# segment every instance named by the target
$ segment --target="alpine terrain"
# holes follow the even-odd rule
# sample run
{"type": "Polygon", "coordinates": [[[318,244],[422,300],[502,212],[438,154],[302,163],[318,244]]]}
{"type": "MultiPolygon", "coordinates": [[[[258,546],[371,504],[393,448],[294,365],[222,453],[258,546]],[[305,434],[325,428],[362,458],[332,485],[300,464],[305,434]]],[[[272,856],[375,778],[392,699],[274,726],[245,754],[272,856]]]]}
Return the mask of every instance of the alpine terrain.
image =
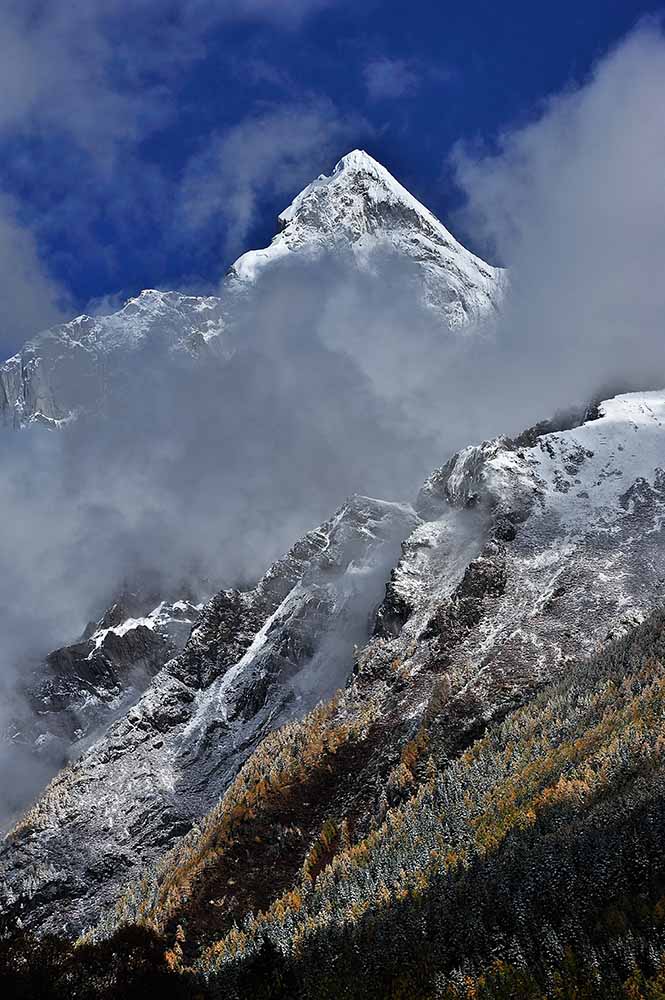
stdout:
{"type": "Polygon", "coordinates": [[[330,177],[322,176],[302,191],[279,217],[280,231],[268,248],[243,254],[230,269],[219,297],[198,297],[147,289],[113,315],[96,317],[80,316],[33,339],[0,367],[0,415],[4,423],[17,428],[36,420],[57,426],[92,408],[99,408],[136,364],[141,353],[168,363],[169,356],[185,353],[205,360],[209,355],[227,357],[234,351],[234,319],[238,308],[261,274],[293,255],[312,260],[322,252],[337,249],[350,251],[359,268],[370,268],[377,251],[392,252],[399,260],[416,268],[425,301],[439,314],[444,327],[460,331],[494,311],[500,302],[506,274],[490,266],[462,247],[441,223],[368,154],[357,149],[341,159],[330,177]]]}
{"type": "MultiPolygon", "coordinates": [[[[479,1000],[483,998],[649,998],[665,996],[665,388],[586,400],[575,410],[445,456],[405,497],[350,495],[251,582],[174,593],[130,580],[99,618],[30,665],[3,738],[50,762],[49,783],[29,802],[17,790],[0,857],[0,973],[13,996],[96,997],[178,996],[286,1000],[479,1000]]],[[[462,247],[442,224],[369,155],[356,149],[302,191],[279,217],[281,229],[268,248],[246,252],[230,269],[216,298],[146,290],[111,316],[79,317],[34,338],[0,368],[0,414],[16,448],[31,431],[68,436],[88,421],[114,421],[125,387],[148,357],[152,374],[186,363],[193,372],[224,371],[242,347],[238,317],[271,269],[278,283],[284,262],[306,268],[322,254],[344,253],[358,272],[371,274],[378,251],[416,276],[423,307],[440,329],[442,343],[482,337],[502,308],[509,278],[462,247]]]]}

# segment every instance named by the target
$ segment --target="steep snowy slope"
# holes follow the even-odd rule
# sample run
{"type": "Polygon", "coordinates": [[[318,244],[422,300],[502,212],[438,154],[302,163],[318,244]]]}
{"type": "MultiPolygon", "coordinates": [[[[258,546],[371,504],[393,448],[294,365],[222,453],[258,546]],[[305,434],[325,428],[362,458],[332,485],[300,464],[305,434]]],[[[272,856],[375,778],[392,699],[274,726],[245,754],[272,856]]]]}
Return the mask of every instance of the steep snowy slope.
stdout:
{"type": "Polygon", "coordinates": [[[344,683],[354,644],[366,638],[369,613],[380,600],[389,568],[398,556],[400,543],[418,521],[410,507],[354,497],[328,522],[306,536],[249,591],[223,591],[205,607],[184,651],[158,674],[142,699],[74,764],[55,779],[40,802],[8,837],[3,862],[8,904],[31,900],[22,917],[31,925],[76,929],[93,921],[123,883],[158,855],[212,806],[262,736],[288,717],[300,714],[344,683]]]}
{"type": "Polygon", "coordinates": [[[386,771],[400,763],[400,741],[415,734],[435,691],[441,705],[437,736],[451,756],[467,745],[487,724],[527,698],[540,685],[662,604],[665,576],[665,392],[628,394],[601,404],[598,417],[570,430],[502,439],[465,449],[429,478],[417,500],[418,519],[409,508],[356,498],[319,530],[310,534],[249,593],[223,592],[207,606],[183,654],[161,671],[140,703],[71,768],[61,774],[7,842],[3,854],[6,909],[20,909],[31,926],[81,928],[147,862],[157,857],[223,790],[261,736],[343,682],[353,667],[351,683],[337,710],[338,726],[357,723],[360,745],[353,759],[367,769],[341,773],[342,793],[352,802],[357,774],[366,795],[381,799],[386,771]],[[384,599],[374,617],[374,635],[355,657],[351,650],[390,570],[394,565],[384,599]]]}
{"type": "Polygon", "coordinates": [[[445,671],[453,696],[461,699],[456,740],[462,740],[466,722],[470,729],[508,707],[569,662],[621,634],[662,603],[665,596],[665,391],[621,395],[600,405],[598,418],[566,431],[542,434],[528,447],[504,438],[463,450],[426,481],[415,507],[426,521],[406,542],[404,556],[392,575],[386,603],[379,616],[377,634],[361,656],[360,673],[399,658],[405,675],[412,677],[399,712],[414,713],[430,674],[445,671]]]}
{"type": "Polygon", "coordinates": [[[84,315],[33,338],[0,368],[0,423],[16,428],[33,421],[59,426],[86,410],[99,410],[108,396],[147,360],[151,366],[172,364],[185,351],[189,356],[226,358],[233,349],[234,316],[262,272],[289,256],[311,262],[320,253],[351,252],[356,262],[371,272],[373,254],[388,250],[402,263],[412,266],[422,285],[423,297],[441,318],[442,328],[465,328],[494,311],[500,302],[505,273],[489,266],[458,244],[444,226],[369,155],[357,150],[342,158],[330,177],[321,177],[308,186],[279,218],[283,230],[266,249],[247,252],[232,266],[218,297],[185,296],[174,292],[144,291],[113,315],[94,318],[84,315]]]}

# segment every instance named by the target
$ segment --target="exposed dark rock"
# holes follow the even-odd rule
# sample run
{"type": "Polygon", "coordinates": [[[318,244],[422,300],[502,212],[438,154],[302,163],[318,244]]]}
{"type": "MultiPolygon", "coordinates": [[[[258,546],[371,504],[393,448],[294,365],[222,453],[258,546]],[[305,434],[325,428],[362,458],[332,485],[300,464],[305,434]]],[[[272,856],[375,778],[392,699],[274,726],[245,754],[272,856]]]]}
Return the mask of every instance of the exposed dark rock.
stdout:
{"type": "Polygon", "coordinates": [[[482,621],[485,598],[500,597],[505,591],[507,576],[505,549],[496,542],[485,547],[483,555],[469,564],[460,583],[447,600],[438,607],[422,634],[423,639],[436,638],[443,653],[456,644],[482,621]]]}
{"type": "Polygon", "coordinates": [[[413,609],[405,598],[397,590],[392,577],[386,586],[386,596],[375,614],[374,635],[385,638],[395,637],[399,635],[404,625],[410,616],[413,609]]]}

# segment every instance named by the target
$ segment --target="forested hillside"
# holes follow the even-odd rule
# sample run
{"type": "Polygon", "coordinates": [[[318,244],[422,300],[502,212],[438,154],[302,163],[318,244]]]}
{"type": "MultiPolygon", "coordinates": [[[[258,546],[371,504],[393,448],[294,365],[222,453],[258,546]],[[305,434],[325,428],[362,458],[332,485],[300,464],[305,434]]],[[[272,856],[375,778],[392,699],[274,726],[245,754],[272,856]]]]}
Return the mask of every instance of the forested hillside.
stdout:
{"type": "Polygon", "coordinates": [[[74,947],[48,938],[38,943],[17,931],[3,945],[3,977],[17,995],[33,996],[35,978],[47,977],[61,996],[102,996],[146,986],[222,998],[405,998],[459,1000],[478,998],[620,998],[655,1000],[665,990],[665,870],[662,847],[665,824],[663,748],[665,744],[665,615],[660,613],[626,637],[573,669],[452,758],[446,735],[448,705],[444,683],[437,686],[415,737],[386,752],[391,736],[369,712],[352,725],[340,723],[344,695],[266,739],[204,824],[120,905],[114,918],[74,947]]]}

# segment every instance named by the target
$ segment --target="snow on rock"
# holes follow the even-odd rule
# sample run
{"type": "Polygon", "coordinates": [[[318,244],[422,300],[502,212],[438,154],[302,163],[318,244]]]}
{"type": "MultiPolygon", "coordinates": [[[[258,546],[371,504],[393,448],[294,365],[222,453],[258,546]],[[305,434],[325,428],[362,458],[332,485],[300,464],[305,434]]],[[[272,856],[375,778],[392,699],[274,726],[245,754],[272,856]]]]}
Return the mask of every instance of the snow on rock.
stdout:
{"type": "Polygon", "coordinates": [[[330,176],[322,175],[305,188],[279,217],[282,230],[267,249],[246,252],[233,266],[230,273],[240,281],[251,284],[262,270],[292,252],[311,255],[322,249],[340,244],[351,249],[359,266],[371,265],[372,253],[378,249],[389,249],[417,265],[421,273],[426,301],[439,312],[446,325],[452,328],[468,326],[494,312],[500,303],[506,279],[504,271],[492,267],[461,246],[432,213],[421,204],[380,164],[364,151],[354,150],[341,159],[330,176]]]}
{"type": "MultiPolygon", "coordinates": [[[[183,652],[164,666],[140,700],[75,762],[56,777],[40,800],[8,837],[1,857],[5,907],[18,908],[27,926],[75,931],[94,921],[123,885],[157,857],[213,805],[262,736],[288,718],[301,714],[345,682],[353,656],[353,646],[366,640],[372,610],[381,601],[390,567],[399,555],[401,542],[419,521],[411,507],[354,496],[323,526],[307,535],[249,591],[222,591],[203,608],[183,652]],[[21,910],[27,894],[30,905],[21,910]]],[[[103,645],[110,640],[123,625],[113,625],[106,630],[103,645]]],[[[143,624],[128,629],[123,636],[144,630],[143,624]]]]}
{"type": "Polygon", "coordinates": [[[313,259],[321,251],[351,250],[358,266],[371,269],[374,252],[387,249],[415,269],[422,283],[424,300],[440,316],[443,328],[466,329],[498,309],[505,284],[505,272],[490,266],[461,246],[441,223],[368,154],[356,149],[341,159],[330,177],[322,176],[306,187],[279,218],[282,229],[267,248],[244,253],[231,268],[219,296],[200,297],[147,289],[111,315],[94,317],[83,315],[32,338],[18,353],[0,366],[0,425],[18,428],[33,422],[59,428],[86,412],[97,411],[116,385],[123,385],[141,353],[149,355],[151,366],[165,364],[183,354],[204,360],[212,354],[223,361],[234,353],[232,329],[239,298],[250,292],[259,274],[285,257],[313,259]]]}
{"type": "MultiPolygon", "coordinates": [[[[72,765],[64,770],[8,838],[2,854],[3,908],[20,913],[28,927],[79,931],[116,898],[121,886],[135,878],[214,804],[263,735],[347,682],[343,712],[371,710],[386,731],[415,730],[434,690],[445,711],[438,736],[453,755],[475,738],[487,723],[529,696],[538,686],[661,606],[665,583],[665,391],[619,396],[600,405],[597,418],[562,431],[535,428],[514,440],[503,438],[464,449],[426,480],[414,507],[355,497],[278,561],[251,591],[222,591],[202,609],[184,650],[161,669],[141,699],[72,765]]],[[[148,629],[139,623],[118,637],[119,622],[108,621],[102,645],[148,629]]]]}
{"type": "MultiPolygon", "coordinates": [[[[150,602],[136,594],[125,594],[99,621],[91,624],[77,641],[52,652],[25,678],[22,694],[10,719],[5,721],[0,738],[11,742],[15,753],[19,747],[27,764],[32,757],[41,762],[41,770],[55,774],[63,764],[84,752],[92,741],[136,702],[159,670],[183,648],[202,607],[185,600],[161,602],[150,610],[150,602]]],[[[21,797],[17,792],[15,797],[18,806],[21,797]]]]}
{"type": "MultiPolygon", "coordinates": [[[[361,656],[360,673],[376,674],[377,664],[400,660],[408,673],[428,677],[445,675],[451,691],[466,699],[474,725],[520,701],[540,683],[644,619],[665,597],[665,391],[624,394],[601,404],[597,418],[565,431],[541,434],[527,447],[502,438],[462,450],[426,481],[415,507],[426,521],[405,541],[402,559],[393,572],[375,636],[361,656]]],[[[400,711],[406,717],[423,698],[423,688],[414,682],[400,711]]]]}
{"type": "Polygon", "coordinates": [[[147,614],[141,617],[128,617],[115,624],[107,625],[105,617],[100,626],[88,637],[94,647],[86,658],[91,659],[96,651],[104,646],[109,635],[122,636],[141,628],[146,628],[169,639],[177,649],[182,648],[203,605],[183,600],[172,602],[162,601],[147,614]]]}

